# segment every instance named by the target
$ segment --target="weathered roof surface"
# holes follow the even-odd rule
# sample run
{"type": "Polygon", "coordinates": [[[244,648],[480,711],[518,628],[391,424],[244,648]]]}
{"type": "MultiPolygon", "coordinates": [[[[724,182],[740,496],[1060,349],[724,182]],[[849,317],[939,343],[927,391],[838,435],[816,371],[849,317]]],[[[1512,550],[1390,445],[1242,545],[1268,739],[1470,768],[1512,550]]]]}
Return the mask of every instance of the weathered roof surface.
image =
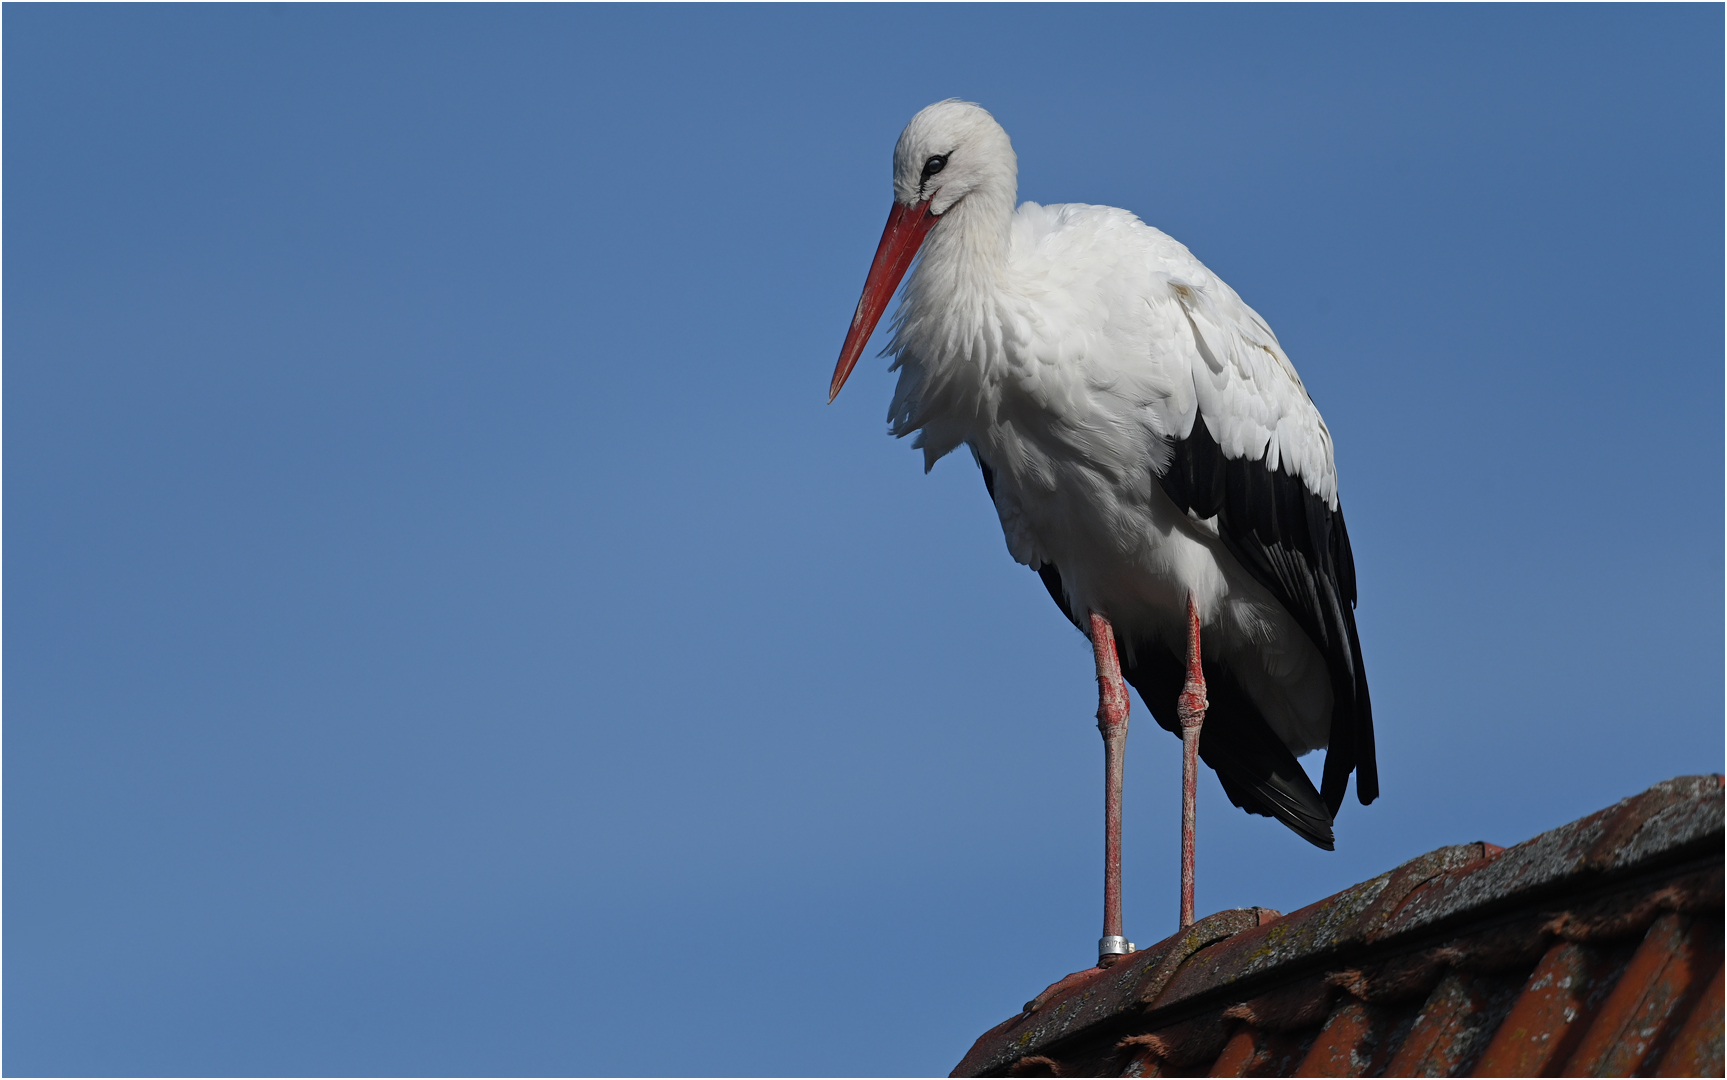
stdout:
{"type": "Polygon", "coordinates": [[[1287,916],[1259,908],[1219,912],[1107,969],[1089,968],[1058,981],[976,1042],[953,1076],[1312,1076],[1723,1075],[1723,777],[1677,777],[1605,810],[1507,849],[1479,843],[1442,848],[1287,916]]]}

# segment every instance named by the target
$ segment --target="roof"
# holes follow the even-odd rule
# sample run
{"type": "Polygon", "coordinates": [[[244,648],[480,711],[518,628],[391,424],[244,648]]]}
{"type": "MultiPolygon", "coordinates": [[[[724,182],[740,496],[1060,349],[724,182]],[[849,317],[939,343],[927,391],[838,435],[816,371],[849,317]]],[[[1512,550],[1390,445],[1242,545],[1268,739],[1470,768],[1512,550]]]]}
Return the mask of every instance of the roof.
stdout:
{"type": "Polygon", "coordinates": [[[1261,907],[1219,912],[1111,966],[1077,972],[1048,987],[1015,1016],[982,1035],[952,1076],[1386,1076],[1635,1075],[1718,1076],[1723,1075],[1723,781],[1720,775],[1680,777],[1506,850],[1482,842],[1441,848],[1287,916],[1261,907]]]}

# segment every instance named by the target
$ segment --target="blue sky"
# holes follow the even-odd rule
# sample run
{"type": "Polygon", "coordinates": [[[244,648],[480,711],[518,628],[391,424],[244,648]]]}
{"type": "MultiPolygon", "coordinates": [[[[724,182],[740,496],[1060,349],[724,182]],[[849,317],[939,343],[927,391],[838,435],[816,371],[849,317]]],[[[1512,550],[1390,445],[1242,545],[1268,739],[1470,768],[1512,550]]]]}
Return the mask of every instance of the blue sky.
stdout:
{"type": "MultiPolygon", "coordinates": [[[[1521,840],[1671,776],[1722,768],[1722,10],[1718,7],[920,7],[8,6],[5,13],[6,1071],[12,1074],[937,1074],[1048,982],[1088,963],[1100,927],[1101,765],[1089,652],[1028,571],[1009,560],[974,465],[957,454],[924,477],[918,455],[883,434],[891,376],[870,352],[835,405],[824,390],[889,204],[891,144],[918,107],[952,95],[983,102],[1014,137],[1024,199],[1123,205],[1186,243],[1272,322],[1330,424],[1360,579],[1359,623],[1374,693],[1384,798],[1344,809],[1331,855],[1229,805],[1208,772],[1200,804],[1199,907],[1299,907],[1443,843],[1521,840]]],[[[1147,945],[1175,928],[1179,745],[1136,707],[1128,757],[1125,904],[1128,935],[1147,945]]]]}

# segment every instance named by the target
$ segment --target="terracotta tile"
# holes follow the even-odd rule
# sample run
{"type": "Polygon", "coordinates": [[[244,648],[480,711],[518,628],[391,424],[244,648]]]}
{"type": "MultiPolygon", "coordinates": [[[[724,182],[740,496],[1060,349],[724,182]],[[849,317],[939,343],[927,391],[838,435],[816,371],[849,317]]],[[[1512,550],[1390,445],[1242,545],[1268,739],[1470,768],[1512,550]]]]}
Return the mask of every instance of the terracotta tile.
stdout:
{"type": "Polygon", "coordinates": [[[1454,970],[1441,980],[1418,1013],[1384,1074],[1393,1077],[1467,1075],[1516,999],[1522,980],[1478,974],[1469,974],[1454,970]]]}
{"type": "Polygon", "coordinates": [[[1724,1071],[1723,1038],[1723,1013],[1727,1006],[1724,996],[1724,971],[1717,965],[1712,979],[1700,997],[1689,1018],[1674,1038],[1667,1052],[1663,1056],[1656,1076],[1687,1077],[1707,1077],[1722,1076],[1724,1071]]]}
{"type": "Polygon", "coordinates": [[[1300,1077],[1350,1077],[1375,1075],[1381,1072],[1391,1057],[1391,1037],[1397,1025],[1397,1015],[1389,1008],[1347,1000],[1333,1012],[1293,1075],[1300,1077]]]}
{"type": "Polygon", "coordinates": [[[1719,916],[1703,920],[1671,912],[1655,921],[1561,1074],[1568,1076],[1629,1076],[1640,1071],[1646,1060],[1655,1061],[1706,986],[1715,968],[1721,965],[1719,916]]]}
{"type": "Polygon", "coordinates": [[[1149,1048],[1141,1048],[1129,1057],[1120,1075],[1124,1077],[1161,1077],[1165,1075],[1161,1070],[1155,1055],[1149,1048]]]}
{"type": "Polygon", "coordinates": [[[1630,957],[1632,945],[1606,949],[1571,942],[1558,942],[1542,958],[1472,1072],[1479,1077],[1546,1075],[1570,1058],[1630,957]]]}
{"type": "Polygon", "coordinates": [[[1215,1077],[1276,1077],[1289,1075],[1305,1056],[1314,1037],[1310,1030],[1306,1035],[1269,1031],[1249,1025],[1242,1025],[1224,1048],[1208,1075],[1215,1077]]]}
{"type": "Polygon", "coordinates": [[[1301,1032],[1261,1032],[1256,1055],[1248,1070],[1244,1075],[1254,1077],[1290,1077],[1307,1054],[1317,1034],[1317,1029],[1301,1032]]]}
{"type": "Polygon", "coordinates": [[[1242,1077],[1248,1075],[1247,1071],[1258,1053],[1258,1032],[1253,1027],[1241,1026],[1231,1038],[1207,1075],[1213,1077],[1242,1077]]]}

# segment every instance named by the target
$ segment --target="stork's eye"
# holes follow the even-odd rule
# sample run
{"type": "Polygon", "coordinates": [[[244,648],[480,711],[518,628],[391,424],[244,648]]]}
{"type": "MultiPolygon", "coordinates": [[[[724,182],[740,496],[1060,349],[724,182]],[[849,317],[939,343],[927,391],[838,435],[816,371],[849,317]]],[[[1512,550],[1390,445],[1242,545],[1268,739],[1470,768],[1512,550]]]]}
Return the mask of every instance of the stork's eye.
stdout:
{"type": "Polygon", "coordinates": [[[926,181],[932,176],[942,171],[946,164],[949,154],[931,156],[924,165],[920,182],[926,181]]]}

